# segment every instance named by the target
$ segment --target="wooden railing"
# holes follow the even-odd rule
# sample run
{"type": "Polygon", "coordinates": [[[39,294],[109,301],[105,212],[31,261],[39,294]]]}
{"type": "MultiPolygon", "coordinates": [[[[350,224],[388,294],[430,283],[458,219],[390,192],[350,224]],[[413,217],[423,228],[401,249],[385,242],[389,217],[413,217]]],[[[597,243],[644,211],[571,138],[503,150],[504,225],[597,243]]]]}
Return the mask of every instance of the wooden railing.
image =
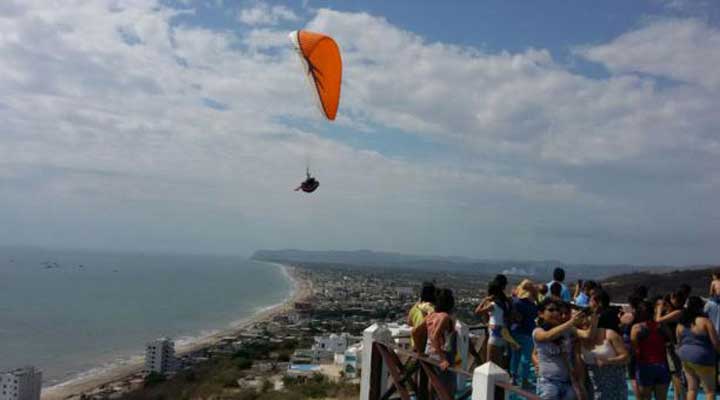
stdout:
{"type": "MultiPolygon", "coordinates": [[[[412,394],[419,400],[431,399],[434,392],[440,400],[452,400],[453,396],[448,387],[440,379],[435,369],[437,363],[425,357],[417,356],[416,354],[396,349],[376,341],[372,347],[373,372],[383,371],[381,363],[386,367],[392,384],[387,388],[383,387],[381,378],[375,374],[371,382],[370,399],[386,400],[396,393],[403,400],[410,400],[412,394]],[[400,354],[406,359],[405,363],[401,362],[400,354]]],[[[454,372],[464,372],[450,369],[454,372]]],[[[468,397],[460,397],[461,400],[468,397]]]]}
{"type": "Polygon", "coordinates": [[[398,397],[403,400],[428,400],[432,399],[447,400],[463,400],[471,398],[482,400],[505,399],[512,393],[519,397],[533,400],[540,399],[536,395],[511,385],[506,372],[492,363],[484,363],[483,351],[476,351],[474,345],[469,346],[468,350],[473,360],[466,369],[452,367],[442,370],[438,361],[417,353],[398,348],[392,342],[392,336],[387,336],[382,340],[375,340],[374,331],[367,332],[372,328],[379,329],[374,326],[365,331],[370,334],[364,338],[364,355],[363,366],[369,370],[362,370],[361,400],[387,400],[398,397]],[[454,382],[467,382],[458,387],[454,382]],[[472,396],[475,390],[477,395],[472,396]],[[454,379],[458,377],[465,379],[454,379]]]}

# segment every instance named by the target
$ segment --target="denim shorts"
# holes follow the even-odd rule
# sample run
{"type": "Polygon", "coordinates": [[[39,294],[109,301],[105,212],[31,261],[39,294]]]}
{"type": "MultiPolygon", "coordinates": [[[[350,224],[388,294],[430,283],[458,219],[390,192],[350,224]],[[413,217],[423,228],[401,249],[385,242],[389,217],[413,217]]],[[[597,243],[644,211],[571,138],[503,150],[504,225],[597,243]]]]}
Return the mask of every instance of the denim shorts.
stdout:
{"type": "Polygon", "coordinates": [[[576,400],[576,394],[570,381],[564,381],[538,377],[537,382],[537,392],[540,398],[544,400],[576,400]]]}

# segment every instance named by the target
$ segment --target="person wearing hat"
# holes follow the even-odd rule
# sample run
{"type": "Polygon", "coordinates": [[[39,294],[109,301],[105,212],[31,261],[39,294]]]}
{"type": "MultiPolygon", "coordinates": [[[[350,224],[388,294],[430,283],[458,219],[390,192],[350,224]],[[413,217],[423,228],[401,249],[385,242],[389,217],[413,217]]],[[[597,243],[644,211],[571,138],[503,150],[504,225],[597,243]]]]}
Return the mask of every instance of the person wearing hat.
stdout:
{"type": "Polygon", "coordinates": [[[513,349],[511,356],[510,373],[515,384],[527,387],[533,349],[533,344],[532,333],[536,326],[535,320],[538,314],[538,309],[536,304],[537,296],[537,287],[530,279],[524,279],[516,288],[513,300],[513,312],[511,324],[511,333],[513,338],[521,346],[517,349],[513,349]]]}

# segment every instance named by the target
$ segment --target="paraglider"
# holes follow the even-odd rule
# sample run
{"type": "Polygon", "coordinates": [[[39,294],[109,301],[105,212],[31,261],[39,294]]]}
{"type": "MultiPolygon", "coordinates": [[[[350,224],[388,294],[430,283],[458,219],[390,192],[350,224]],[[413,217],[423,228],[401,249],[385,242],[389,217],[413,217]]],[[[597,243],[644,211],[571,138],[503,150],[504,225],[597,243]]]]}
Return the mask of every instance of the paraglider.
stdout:
{"type": "Polygon", "coordinates": [[[306,180],[301,183],[295,190],[296,191],[302,190],[303,192],[310,193],[314,192],[319,186],[319,181],[312,177],[308,169],[306,172],[306,180]]]}
{"type": "MultiPolygon", "coordinates": [[[[305,74],[319,110],[325,119],[333,121],[336,117],[339,104],[342,75],[342,62],[338,45],[332,38],[324,34],[302,30],[297,30],[288,35],[300,59],[305,74]]],[[[311,176],[308,165],[306,173],[307,179],[296,190],[302,190],[307,193],[311,193],[317,189],[319,182],[311,176]]]]}

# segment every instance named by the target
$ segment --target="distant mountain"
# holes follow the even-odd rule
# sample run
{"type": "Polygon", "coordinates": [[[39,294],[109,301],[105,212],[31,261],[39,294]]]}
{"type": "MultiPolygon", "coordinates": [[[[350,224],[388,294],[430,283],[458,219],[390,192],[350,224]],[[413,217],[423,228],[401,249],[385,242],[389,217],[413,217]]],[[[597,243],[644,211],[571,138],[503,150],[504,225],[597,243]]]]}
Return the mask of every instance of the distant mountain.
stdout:
{"type": "Polygon", "coordinates": [[[474,272],[490,274],[503,273],[510,276],[525,277],[541,281],[551,279],[552,271],[557,267],[561,267],[566,270],[568,281],[576,279],[597,279],[624,272],[653,270],[659,268],[670,271],[671,267],[638,267],[626,265],[577,265],[567,264],[554,260],[534,261],[512,260],[487,260],[462,257],[453,257],[412,255],[388,252],[379,252],[368,250],[344,251],[311,251],[292,249],[284,250],[259,250],[253,254],[252,259],[277,262],[318,263],[330,263],[371,267],[413,269],[433,271],[474,272]]]}
{"type": "Polygon", "coordinates": [[[602,282],[603,286],[608,292],[613,300],[619,302],[625,302],[635,287],[642,285],[648,287],[650,296],[669,294],[675,290],[682,284],[687,284],[691,286],[692,290],[691,295],[695,295],[707,297],[711,280],[711,274],[717,270],[717,268],[707,268],[707,266],[703,269],[689,269],[669,271],[665,271],[661,273],[653,272],[641,272],[631,273],[613,276],[606,279],[602,282]]]}

